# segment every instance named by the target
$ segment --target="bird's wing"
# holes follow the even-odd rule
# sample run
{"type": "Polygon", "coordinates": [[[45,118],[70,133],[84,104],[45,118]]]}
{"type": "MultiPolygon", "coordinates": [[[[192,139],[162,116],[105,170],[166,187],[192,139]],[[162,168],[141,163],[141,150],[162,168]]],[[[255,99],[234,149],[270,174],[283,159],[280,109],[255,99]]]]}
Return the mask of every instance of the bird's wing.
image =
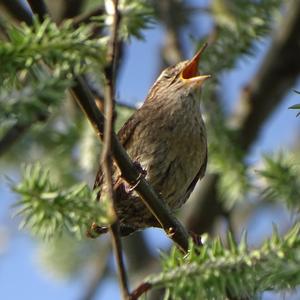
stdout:
{"type": "MultiPolygon", "coordinates": [[[[138,111],[137,111],[128,119],[119,131],[118,133],[118,137],[120,142],[126,150],[127,147],[126,147],[129,142],[130,141],[136,127],[139,123],[140,122],[140,118],[138,118],[138,111]]],[[[97,174],[94,185],[94,189],[97,187],[101,186],[103,183],[104,177],[102,169],[100,164],[97,174]]],[[[114,163],[113,169],[113,173],[115,172],[116,168],[115,164],[114,163]]],[[[101,190],[99,193],[99,197],[100,199],[101,190]]]]}
{"type": "Polygon", "coordinates": [[[126,147],[128,143],[132,137],[135,130],[137,126],[140,122],[140,118],[138,117],[139,113],[139,111],[137,111],[128,119],[119,131],[118,133],[118,137],[120,142],[126,150],[127,147],[126,147]]]}
{"type": "Polygon", "coordinates": [[[207,165],[207,151],[205,157],[205,158],[200,168],[199,172],[198,172],[193,180],[189,186],[186,193],[187,200],[188,198],[194,189],[196,184],[198,181],[198,180],[202,179],[205,174],[207,165]]]}

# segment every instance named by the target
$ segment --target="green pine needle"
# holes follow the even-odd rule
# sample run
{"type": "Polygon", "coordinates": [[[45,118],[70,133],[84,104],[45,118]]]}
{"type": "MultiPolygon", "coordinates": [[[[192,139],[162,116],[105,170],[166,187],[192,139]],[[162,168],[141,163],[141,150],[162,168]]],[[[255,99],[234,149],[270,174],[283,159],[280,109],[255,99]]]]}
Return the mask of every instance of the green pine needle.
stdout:
{"type": "Polygon", "coordinates": [[[61,188],[50,180],[50,172],[39,164],[27,166],[23,168],[22,178],[21,182],[12,186],[13,191],[20,195],[20,199],[15,206],[19,207],[16,215],[23,217],[20,225],[21,229],[25,227],[30,229],[32,233],[45,239],[49,239],[60,235],[66,231],[80,237],[83,235],[88,227],[93,222],[100,224],[109,224],[111,219],[107,216],[108,208],[107,210],[108,203],[104,202],[100,205],[96,198],[96,192],[91,190],[86,184],[82,183],[74,185],[68,188],[61,188]]]}
{"type": "Polygon", "coordinates": [[[155,287],[163,287],[167,288],[167,299],[226,299],[226,296],[241,298],[246,297],[252,297],[251,300],[259,293],[269,290],[275,291],[294,288],[300,283],[300,270],[299,266],[300,262],[300,225],[298,222],[284,237],[280,237],[277,231],[274,231],[272,237],[265,242],[260,249],[249,251],[244,238],[238,246],[229,236],[229,247],[225,248],[220,239],[211,240],[207,240],[202,247],[198,248],[191,244],[189,254],[184,257],[175,247],[170,255],[163,257],[163,273],[149,277],[146,281],[155,287]]]}
{"type": "Polygon", "coordinates": [[[36,119],[38,115],[42,114],[44,117],[48,113],[50,109],[58,105],[61,101],[64,95],[65,90],[71,86],[72,80],[64,79],[58,76],[46,77],[43,79],[41,75],[40,77],[38,81],[32,81],[20,90],[16,90],[9,92],[4,90],[0,95],[0,122],[4,122],[8,120],[12,121],[31,122],[36,119]]]}
{"type": "Polygon", "coordinates": [[[268,156],[264,156],[264,168],[258,171],[258,174],[263,177],[266,182],[266,187],[263,191],[263,195],[266,199],[274,201],[275,200],[280,201],[287,205],[289,209],[299,212],[300,208],[299,204],[300,194],[300,168],[299,163],[294,161],[282,153],[274,157],[268,156]]]}
{"type": "Polygon", "coordinates": [[[28,70],[37,63],[43,61],[54,70],[59,73],[61,72],[65,73],[72,72],[78,73],[84,70],[86,66],[92,66],[99,64],[103,64],[105,59],[105,39],[90,39],[92,26],[88,25],[83,25],[75,30],[70,21],[66,21],[63,25],[59,27],[53,22],[47,19],[42,23],[35,20],[33,26],[29,27],[23,23],[18,26],[12,26],[8,29],[9,41],[0,44],[1,76],[1,80],[6,80],[17,73],[24,70],[28,70]]]}

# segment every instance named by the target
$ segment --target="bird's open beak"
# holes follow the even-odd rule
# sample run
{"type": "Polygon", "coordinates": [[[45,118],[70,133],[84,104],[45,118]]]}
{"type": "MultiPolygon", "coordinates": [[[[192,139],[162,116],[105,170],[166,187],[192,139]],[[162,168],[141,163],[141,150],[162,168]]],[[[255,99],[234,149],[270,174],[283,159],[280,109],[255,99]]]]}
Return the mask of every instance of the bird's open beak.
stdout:
{"type": "Polygon", "coordinates": [[[207,46],[206,42],[202,47],[195,55],[190,61],[184,69],[182,70],[181,75],[181,79],[186,82],[189,83],[195,84],[199,87],[202,85],[205,80],[211,78],[211,75],[200,75],[198,71],[198,67],[202,53],[203,53],[207,46]]]}

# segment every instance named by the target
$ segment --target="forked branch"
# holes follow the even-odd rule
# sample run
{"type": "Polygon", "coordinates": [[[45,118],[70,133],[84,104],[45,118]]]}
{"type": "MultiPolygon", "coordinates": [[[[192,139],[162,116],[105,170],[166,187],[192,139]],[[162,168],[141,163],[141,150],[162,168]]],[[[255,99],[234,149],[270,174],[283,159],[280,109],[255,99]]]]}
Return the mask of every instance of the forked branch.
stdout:
{"type": "Polygon", "coordinates": [[[114,131],[114,108],[115,100],[114,102],[115,94],[115,68],[118,51],[117,43],[118,37],[118,32],[120,21],[120,15],[118,9],[118,0],[114,0],[113,3],[114,7],[113,22],[111,28],[111,34],[107,52],[107,64],[104,70],[105,83],[104,86],[104,110],[106,118],[104,126],[103,148],[101,161],[104,174],[104,179],[108,190],[108,194],[112,205],[113,206],[111,211],[113,212],[115,221],[109,228],[112,237],[114,254],[115,256],[118,269],[119,279],[119,283],[121,287],[123,299],[128,299],[129,295],[127,276],[122,254],[122,247],[119,228],[119,224],[116,211],[116,196],[113,185],[112,176],[113,176],[112,169],[112,135],[114,131]]]}

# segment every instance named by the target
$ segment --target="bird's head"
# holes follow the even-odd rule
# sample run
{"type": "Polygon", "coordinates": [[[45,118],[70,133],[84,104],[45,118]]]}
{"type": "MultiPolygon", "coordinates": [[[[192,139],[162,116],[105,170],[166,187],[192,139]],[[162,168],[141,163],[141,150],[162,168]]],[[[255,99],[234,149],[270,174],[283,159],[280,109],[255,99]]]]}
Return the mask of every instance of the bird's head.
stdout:
{"type": "Polygon", "coordinates": [[[158,94],[167,93],[169,96],[174,97],[174,93],[177,97],[186,96],[201,89],[202,84],[208,79],[211,78],[211,75],[201,75],[199,71],[199,64],[202,54],[207,46],[207,44],[204,44],[201,49],[197,52],[191,60],[184,61],[177,64],[173,66],[166,68],[160,75],[154,84],[149,96],[153,93],[158,94]]]}

